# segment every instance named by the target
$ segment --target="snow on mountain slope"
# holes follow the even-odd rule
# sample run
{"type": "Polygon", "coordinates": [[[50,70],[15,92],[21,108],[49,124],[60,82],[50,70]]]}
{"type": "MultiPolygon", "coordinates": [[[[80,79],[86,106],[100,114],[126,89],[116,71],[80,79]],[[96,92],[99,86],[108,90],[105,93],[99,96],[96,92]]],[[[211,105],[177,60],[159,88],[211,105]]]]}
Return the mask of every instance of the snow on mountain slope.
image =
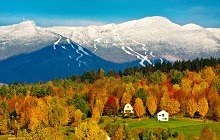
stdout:
{"type": "Polygon", "coordinates": [[[27,53],[38,50],[44,47],[49,45],[56,40],[57,40],[58,37],[59,36],[49,31],[42,30],[40,27],[35,26],[35,23],[32,21],[24,21],[26,22],[22,22],[19,24],[7,26],[0,26],[0,60],[5,59],[11,56],[23,53],[27,53]]]}
{"type": "Polygon", "coordinates": [[[155,58],[150,55],[150,52],[153,52],[156,58],[163,58],[172,61],[186,59],[193,59],[199,57],[209,57],[211,56],[216,57],[220,57],[220,44],[219,29],[206,29],[198,25],[194,24],[188,24],[181,26],[171,22],[167,18],[161,17],[155,16],[157,17],[149,17],[138,20],[129,21],[124,23],[118,24],[110,24],[102,26],[74,27],[51,27],[46,29],[66,37],[84,46],[88,49],[104,59],[119,63],[121,63],[135,60],[140,59],[141,63],[144,59],[150,60],[155,58]],[[140,55],[146,56],[142,58],[140,55]]]}
{"type": "Polygon", "coordinates": [[[106,60],[118,63],[124,63],[139,60],[140,64],[144,62],[152,63],[152,59],[165,59],[171,61],[186,59],[194,59],[198,57],[220,57],[220,29],[204,28],[198,25],[192,23],[181,26],[172,22],[164,17],[154,16],[156,17],[148,17],[119,24],[110,24],[102,26],[74,27],[52,27],[44,28],[35,26],[34,22],[30,21],[25,22],[15,25],[0,27],[0,38],[0,60],[19,53],[26,53],[37,50],[51,44],[54,44],[54,49],[59,41],[60,37],[64,37],[69,39],[81,46],[81,45],[95,54],[106,60]]]}

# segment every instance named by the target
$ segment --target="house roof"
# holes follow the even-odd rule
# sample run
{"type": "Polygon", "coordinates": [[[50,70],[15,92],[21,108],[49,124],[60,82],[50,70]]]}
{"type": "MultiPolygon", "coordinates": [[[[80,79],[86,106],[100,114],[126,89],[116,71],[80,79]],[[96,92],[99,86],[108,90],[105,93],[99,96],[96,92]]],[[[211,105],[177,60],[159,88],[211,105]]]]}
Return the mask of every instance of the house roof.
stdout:
{"type": "Polygon", "coordinates": [[[164,110],[160,110],[156,112],[157,114],[162,112],[169,113],[164,110]]]}

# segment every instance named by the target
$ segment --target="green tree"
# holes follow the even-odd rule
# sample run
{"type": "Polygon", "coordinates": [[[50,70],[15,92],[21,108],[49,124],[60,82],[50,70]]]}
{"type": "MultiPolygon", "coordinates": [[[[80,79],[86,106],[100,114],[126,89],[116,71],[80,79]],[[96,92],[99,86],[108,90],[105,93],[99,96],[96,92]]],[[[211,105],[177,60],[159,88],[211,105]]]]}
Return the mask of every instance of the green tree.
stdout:
{"type": "Polygon", "coordinates": [[[144,88],[140,88],[135,95],[136,98],[140,98],[143,102],[145,106],[147,98],[147,93],[144,88]]]}
{"type": "Polygon", "coordinates": [[[77,94],[75,94],[73,99],[74,105],[76,109],[80,109],[82,112],[82,113],[86,114],[87,117],[90,110],[88,103],[81,97],[77,94]]]}

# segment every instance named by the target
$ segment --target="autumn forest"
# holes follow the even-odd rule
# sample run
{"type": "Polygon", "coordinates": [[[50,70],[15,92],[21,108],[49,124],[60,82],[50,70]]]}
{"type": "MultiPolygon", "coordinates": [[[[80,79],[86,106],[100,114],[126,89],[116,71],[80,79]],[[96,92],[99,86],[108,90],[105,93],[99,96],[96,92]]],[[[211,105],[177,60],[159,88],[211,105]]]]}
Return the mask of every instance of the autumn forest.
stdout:
{"type": "MultiPolygon", "coordinates": [[[[29,83],[12,83],[0,86],[0,134],[3,135],[11,133],[18,137],[24,137],[28,139],[63,139],[66,134],[62,129],[69,127],[74,134],[71,139],[82,139],[86,136],[83,133],[83,128],[91,125],[95,131],[90,136],[94,138],[105,139],[106,135],[111,135],[109,130],[104,126],[100,125],[104,115],[111,117],[120,116],[125,104],[129,103],[133,106],[135,113],[130,115],[140,118],[148,117],[150,120],[158,110],[166,110],[169,114],[171,118],[176,116],[213,121],[217,122],[220,121],[220,59],[212,58],[208,59],[197,59],[190,61],[177,61],[173,63],[167,62],[157,63],[153,66],[148,64],[146,67],[128,67],[123,71],[116,72],[113,70],[106,72],[101,68],[97,71],[90,71],[84,72],[81,76],[73,75],[67,78],[58,78],[47,82],[29,83]]],[[[122,128],[119,126],[115,135],[110,138],[114,139],[122,128]]],[[[125,137],[120,139],[129,139],[125,137]]]]}

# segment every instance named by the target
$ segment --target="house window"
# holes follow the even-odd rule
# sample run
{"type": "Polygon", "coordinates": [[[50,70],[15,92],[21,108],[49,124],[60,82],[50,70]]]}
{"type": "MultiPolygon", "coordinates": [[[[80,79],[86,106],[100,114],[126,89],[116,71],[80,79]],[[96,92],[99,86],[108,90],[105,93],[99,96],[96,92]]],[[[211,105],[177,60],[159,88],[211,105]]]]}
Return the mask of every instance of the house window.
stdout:
{"type": "Polygon", "coordinates": [[[131,110],[125,110],[125,113],[131,113],[131,110]]]}
{"type": "Polygon", "coordinates": [[[164,117],[164,114],[162,114],[162,117],[164,117]]]}
{"type": "Polygon", "coordinates": [[[129,106],[126,107],[129,108],[129,106]]]}

